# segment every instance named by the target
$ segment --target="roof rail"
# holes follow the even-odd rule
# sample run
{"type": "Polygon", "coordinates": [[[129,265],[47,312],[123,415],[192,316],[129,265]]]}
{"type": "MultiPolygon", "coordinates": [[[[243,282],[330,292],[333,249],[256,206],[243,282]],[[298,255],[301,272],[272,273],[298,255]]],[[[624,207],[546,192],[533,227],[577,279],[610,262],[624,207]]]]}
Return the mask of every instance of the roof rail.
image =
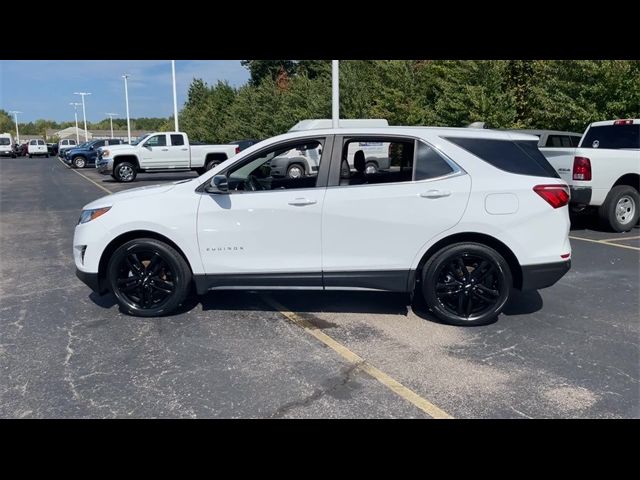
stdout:
{"type": "MultiPolygon", "coordinates": [[[[384,127],[389,126],[387,119],[339,119],[339,128],[354,127],[358,127],[362,128],[371,127],[384,127]]],[[[288,131],[290,132],[319,129],[327,129],[332,128],[332,119],[307,119],[299,122],[288,131]]]]}

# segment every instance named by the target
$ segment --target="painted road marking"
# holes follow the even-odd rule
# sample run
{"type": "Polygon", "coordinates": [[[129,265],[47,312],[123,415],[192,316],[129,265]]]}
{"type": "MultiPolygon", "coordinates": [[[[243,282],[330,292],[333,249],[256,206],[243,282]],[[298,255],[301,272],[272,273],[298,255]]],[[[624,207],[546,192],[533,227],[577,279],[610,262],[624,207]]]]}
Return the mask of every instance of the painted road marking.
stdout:
{"type": "Polygon", "coordinates": [[[303,318],[292,312],[278,302],[269,295],[263,294],[262,297],[267,304],[275,309],[293,323],[297,325],[321,342],[333,350],[349,362],[357,366],[357,369],[361,370],[368,374],[386,387],[424,412],[433,418],[440,419],[452,419],[453,417],[399,382],[369,363],[365,360],[303,318]]]}
{"type": "Polygon", "coordinates": [[[75,169],[73,169],[67,165],[59,158],[58,159],[66,168],[71,170],[75,173],[81,176],[96,186],[109,194],[115,193],[111,191],[105,187],[101,185],[96,182],[75,169]]]}
{"type": "MultiPolygon", "coordinates": [[[[633,250],[640,251],[640,248],[638,247],[617,244],[602,240],[596,240],[579,237],[571,236],[568,237],[571,239],[585,241],[595,243],[611,246],[621,248],[631,249],[633,250]]],[[[623,240],[622,238],[617,241],[619,241],[623,240]]]]}

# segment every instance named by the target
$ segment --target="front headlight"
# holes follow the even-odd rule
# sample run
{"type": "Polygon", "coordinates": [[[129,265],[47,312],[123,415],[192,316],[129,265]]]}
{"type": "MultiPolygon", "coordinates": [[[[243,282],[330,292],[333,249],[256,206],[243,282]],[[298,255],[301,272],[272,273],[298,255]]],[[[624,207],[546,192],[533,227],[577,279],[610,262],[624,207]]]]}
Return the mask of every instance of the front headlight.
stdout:
{"type": "Polygon", "coordinates": [[[85,210],[82,211],[78,224],[86,223],[99,217],[108,212],[112,207],[104,207],[104,208],[85,210]]]}
{"type": "Polygon", "coordinates": [[[100,152],[103,158],[105,157],[109,157],[110,153],[110,151],[106,149],[104,149],[100,151],[100,152]]]}

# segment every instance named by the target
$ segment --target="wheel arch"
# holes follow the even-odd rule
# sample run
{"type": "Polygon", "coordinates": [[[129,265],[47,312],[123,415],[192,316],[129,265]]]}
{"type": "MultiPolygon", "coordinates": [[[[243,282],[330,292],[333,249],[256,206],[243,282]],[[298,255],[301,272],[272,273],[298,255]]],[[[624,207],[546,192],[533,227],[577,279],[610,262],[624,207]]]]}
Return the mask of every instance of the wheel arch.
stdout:
{"type": "Polygon", "coordinates": [[[205,157],[205,166],[211,161],[220,161],[224,162],[225,161],[229,158],[226,153],[208,153],[205,157]]]}
{"type": "Polygon", "coordinates": [[[437,252],[446,246],[462,242],[473,242],[482,244],[494,249],[503,257],[509,266],[512,275],[514,288],[519,289],[522,287],[522,269],[520,264],[512,250],[503,242],[490,235],[474,232],[459,232],[441,239],[432,245],[421,258],[417,268],[411,274],[409,280],[408,291],[413,292],[418,281],[420,281],[422,269],[427,261],[437,252]]]}
{"type": "Polygon", "coordinates": [[[159,233],[148,230],[133,230],[119,235],[109,242],[103,251],[100,258],[98,268],[98,280],[101,293],[106,291],[106,272],[109,260],[118,247],[131,240],[142,238],[151,238],[166,243],[177,251],[184,259],[193,274],[194,269],[189,259],[182,249],[173,241],[169,238],[159,233]]]}
{"type": "Polygon", "coordinates": [[[627,174],[623,175],[614,182],[613,187],[621,185],[625,185],[633,187],[640,192],[640,174],[632,173],[627,174]]]}
{"type": "Polygon", "coordinates": [[[114,156],[113,165],[114,170],[115,168],[118,164],[126,161],[130,162],[134,165],[136,169],[140,168],[139,160],[137,156],[132,154],[126,154],[122,155],[118,155],[114,156]]]}

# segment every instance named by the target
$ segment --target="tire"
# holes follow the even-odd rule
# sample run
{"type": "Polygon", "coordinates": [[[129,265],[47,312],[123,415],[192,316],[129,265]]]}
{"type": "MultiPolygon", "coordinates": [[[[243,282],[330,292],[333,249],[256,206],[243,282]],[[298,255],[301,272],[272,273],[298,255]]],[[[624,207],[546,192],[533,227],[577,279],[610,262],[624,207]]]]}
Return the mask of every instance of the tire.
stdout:
{"type": "Polygon", "coordinates": [[[109,288],[116,298],[122,311],[134,316],[145,317],[153,317],[169,314],[177,309],[180,304],[184,302],[191,288],[192,276],[190,268],[184,259],[175,249],[161,241],[149,238],[131,240],[119,247],[112,255],[107,268],[107,279],[109,288]]]}
{"type": "Polygon", "coordinates": [[[119,162],[114,168],[113,176],[118,182],[127,183],[134,181],[137,175],[136,169],[134,165],[129,162],[119,162]]]}
{"type": "Polygon", "coordinates": [[[422,292],[427,305],[438,319],[449,324],[461,326],[475,326],[490,323],[499,315],[509,298],[512,285],[512,276],[509,266],[503,257],[493,249],[482,244],[469,242],[455,244],[445,247],[432,256],[424,266],[422,272],[422,292]],[[460,266],[460,261],[465,267],[464,271],[460,266]],[[477,269],[479,274],[473,275],[477,269]]]}
{"type": "Polygon", "coordinates": [[[46,158],[50,158],[50,155],[48,153],[44,156],[46,156],[46,158]]]}
{"type": "Polygon", "coordinates": [[[305,176],[305,171],[304,166],[298,163],[292,163],[287,169],[287,178],[294,179],[301,178],[305,176]]]}
{"type": "Polygon", "coordinates": [[[365,173],[368,174],[374,174],[378,172],[378,167],[376,163],[374,162],[367,162],[365,166],[365,173]]]}
{"type": "Polygon", "coordinates": [[[215,160],[210,160],[206,165],[206,171],[208,171],[221,164],[222,162],[223,161],[215,160]]]}
{"type": "Polygon", "coordinates": [[[71,162],[74,167],[77,168],[85,168],[87,163],[85,157],[81,156],[78,156],[73,158],[71,162]]]}
{"type": "Polygon", "coordinates": [[[32,156],[33,158],[32,154],[28,154],[28,156],[31,160],[32,156]]]}
{"type": "Polygon", "coordinates": [[[619,185],[612,188],[606,198],[604,203],[599,207],[598,212],[602,225],[616,232],[625,232],[631,230],[638,221],[640,209],[640,196],[637,190],[633,187],[626,185],[619,185]]]}

